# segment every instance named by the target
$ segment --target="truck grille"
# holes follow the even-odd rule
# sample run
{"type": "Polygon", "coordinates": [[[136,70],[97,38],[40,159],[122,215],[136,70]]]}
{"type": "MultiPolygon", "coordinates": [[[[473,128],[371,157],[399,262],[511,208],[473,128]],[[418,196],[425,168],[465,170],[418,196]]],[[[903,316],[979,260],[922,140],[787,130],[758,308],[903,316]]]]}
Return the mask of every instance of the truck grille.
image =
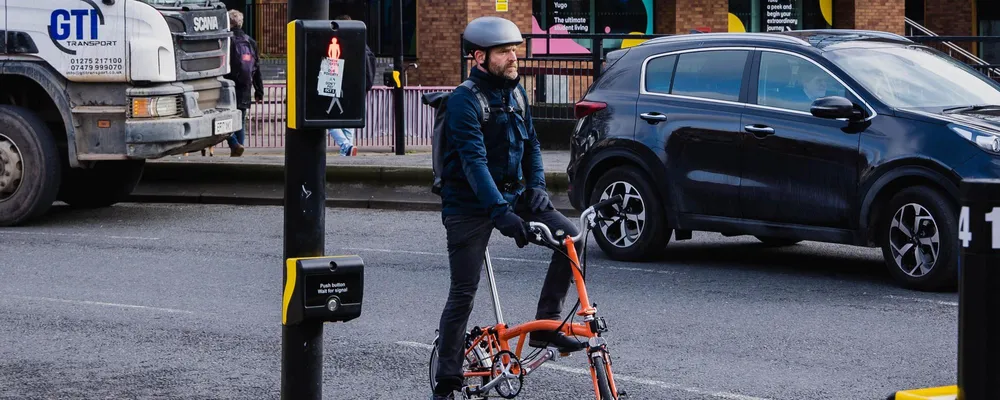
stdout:
{"type": "Polygon", "coordinates": [[[199,41],[180,41],[180,49],[186,53],[192,53],[214,51],[222,49],[223,44],[223,40],[203,40],[199,41]]]}
{"type": "Polygon", "coordinates": [[[210,77],[222,76],[228,72],[228,67],[227,59],[231,34],[228,29],[228,18],[224,9],[207,9],[171,12],[164,12],[164,16],[167,17],[174,39],[178,80],[189,80],[210,77]],[[213,21],[211,25],[206,25],[206,21],[213,21]]]}
{"type": "Polygon", "coordinates": [[[215,70],[219,68],[222,61],[216,57],[211,58],[207,58],[191,60],[185,60],[181,61],[181,68],[187,72],[198,72],[215,70]]]}

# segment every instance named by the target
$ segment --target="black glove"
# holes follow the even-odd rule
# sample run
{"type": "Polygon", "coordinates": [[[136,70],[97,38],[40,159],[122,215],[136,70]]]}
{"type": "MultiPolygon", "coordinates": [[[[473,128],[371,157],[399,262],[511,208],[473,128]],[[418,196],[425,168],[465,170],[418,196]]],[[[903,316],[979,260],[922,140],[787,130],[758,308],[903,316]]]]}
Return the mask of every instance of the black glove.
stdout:
{"type": "Polygon", "coordinates": [[[262,92],[256,92],[255,95],[255,100],[258,102],[264,101],[263,100],[264,97],[262,92]]]}
{"type": "Polygon", "coordinates": [[[530,210],[534,213],[550,210],[554,210],[554,206],[551,202],[547,193],[544,189],[538,188],[529,188],[524,193],[526,202],[530,210]]]}
{"type": "Polygon", "coordinates": [[[523,248],[528,244],[526,224],[525,224],[524,220],[508,209],[505,213],[497,217],[493,221],[495,226],[503,235],[514,238],[516,243],[519,248],[523,248]]]}

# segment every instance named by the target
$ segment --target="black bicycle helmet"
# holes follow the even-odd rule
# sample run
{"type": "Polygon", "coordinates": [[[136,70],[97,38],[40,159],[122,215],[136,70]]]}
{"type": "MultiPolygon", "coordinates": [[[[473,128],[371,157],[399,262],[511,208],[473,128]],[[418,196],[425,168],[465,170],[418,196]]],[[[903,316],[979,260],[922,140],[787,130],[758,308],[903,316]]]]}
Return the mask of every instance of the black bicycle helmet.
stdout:
{"type": "Polygon", "coordinates": [[[523,38],[517,25],[511,21],[503,18],[489,16],[487,17],[479,17],[469,23],[465,29],[463,35],[463,43],[465,47],[466,53],[471,53],[477,50],[481,50],[485,51],[493,47],[514,44],[519,44],[523,43],[523,38]]]}

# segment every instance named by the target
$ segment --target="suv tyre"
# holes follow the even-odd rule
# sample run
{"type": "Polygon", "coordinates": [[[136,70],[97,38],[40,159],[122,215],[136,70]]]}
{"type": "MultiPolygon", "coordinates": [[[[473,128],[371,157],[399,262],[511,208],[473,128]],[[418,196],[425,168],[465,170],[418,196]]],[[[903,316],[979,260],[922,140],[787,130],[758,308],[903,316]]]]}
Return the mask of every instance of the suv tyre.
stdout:
{"type": "Polygon", "coordinates": [[[957,209],[947,198],[936,190],[925,186],[915,186],[901,191],[890,200],[877,227],[881,239],[881,245],[886,265],[894,279],[905,287],[922,291],[950,291],[955,289],[957,285],[958,237],[957,209]]]}
{"type": "Polygon", "coordinates": [[[622,195],[623,200],[624,217],[613,216],[613,221],[599,221],[593,232],[600,247],[611,259],[623,261],[637,261],[649,259],[665,246],[670,239],[661,200],[644,173],[634,166],[625,166],[612,169],[601,176],[595,184],[588,203],[593,204],[616,195],[622,195]]]}

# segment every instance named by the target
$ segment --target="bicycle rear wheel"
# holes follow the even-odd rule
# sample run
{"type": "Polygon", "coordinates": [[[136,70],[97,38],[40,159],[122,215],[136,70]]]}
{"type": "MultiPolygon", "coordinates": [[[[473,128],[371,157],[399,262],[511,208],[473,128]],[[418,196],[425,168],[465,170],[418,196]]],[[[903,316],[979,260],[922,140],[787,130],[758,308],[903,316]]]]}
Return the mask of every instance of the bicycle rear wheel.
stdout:
{"type": "MultiPolygon", "coordinates": [[[[432,392],[435,388],[437,383],[436,379],[436,375],[439,361],[437,340],[435,340],[433,350],[432,348],[429,363],[429,382],[432,392]]],[[[468,358],[464,358],[463,367],[463,371],[467,372],[474,369],[477,369],[468,358]]],[[[475,377],[465,378],[464,385],[475,384],[476,379],[475,377]]],[[[489,377],[482,377],[478,379],[480,385],[484,385],[489,381],[489,377]]],[[[468,350],[468,342],[466,345],[466,350],[468,350]]]]}

